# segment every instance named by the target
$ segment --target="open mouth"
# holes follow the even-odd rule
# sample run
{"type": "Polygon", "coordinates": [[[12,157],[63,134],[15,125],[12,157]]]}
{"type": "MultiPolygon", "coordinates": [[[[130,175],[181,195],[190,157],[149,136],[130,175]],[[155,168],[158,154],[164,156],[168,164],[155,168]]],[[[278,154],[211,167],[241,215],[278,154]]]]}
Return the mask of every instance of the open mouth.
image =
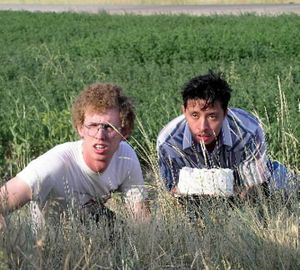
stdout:
{"type": "Polygon", "coordinates": [[[107,145],[101,144],[96,144],[94,145],[94,149],[95,149],[97,153],[102,153],[107,150],[108,146],[107,148],[107,145]]]}
{"type": "Polygon", "coordinates": [[[209,141],[211,139],[211,135],[198,135],[198,137],[197,135],[198,139],[204,142],[209,141]]]}
{"type": "Polygon", "coordinates": [[[95,148],[99,150],[100,149],[104,149],[106,147],[104,145],[100,145],[98,144],[94,146],[95,148]]]}

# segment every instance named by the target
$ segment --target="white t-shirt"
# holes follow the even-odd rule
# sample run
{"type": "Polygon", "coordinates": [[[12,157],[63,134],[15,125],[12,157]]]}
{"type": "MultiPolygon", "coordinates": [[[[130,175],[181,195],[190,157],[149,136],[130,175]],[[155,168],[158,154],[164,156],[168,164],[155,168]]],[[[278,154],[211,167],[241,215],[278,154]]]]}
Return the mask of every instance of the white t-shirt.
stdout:
{"type": "Polygon", "coordinates": [[[97,173],[91,170],[86,164],[83,158],[82,149],[82,141],[75,141],[58,145],[29,163],[22,171],[17,174],[18,178],[26,182],[32,189],[33,200],[38,206],[38,210],[42,210],[47,202],[54,201],[61,207],[66,208],[69,206],[73,206],[78,209],[91,201],[96,201],[105,202],[111,197],[111,192],[118,191],[122,192],[126,202],[138,202],[143,200],[143,190],[144,182],[141,169],[140,164],[135,152],[128,143],[122,141],[113,156],[109,165],[103,173],[97,173]]]}

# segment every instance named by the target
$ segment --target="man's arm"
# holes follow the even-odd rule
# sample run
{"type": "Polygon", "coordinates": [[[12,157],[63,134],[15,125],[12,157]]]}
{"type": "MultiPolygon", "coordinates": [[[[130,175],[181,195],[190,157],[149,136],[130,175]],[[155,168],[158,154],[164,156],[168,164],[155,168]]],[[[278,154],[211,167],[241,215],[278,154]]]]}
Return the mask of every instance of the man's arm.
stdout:
{"type": "Polygon", "coordinates": [[[30,186],[23,181],[16,177],[10,180],[3,185],[0,189],[0,229],[1,231],[1,227],[5,227],[5,224],[3,216],[4,216],[8,213],[22,206],[32,199],[32,192],[30,186]]]}
{"type": "Polygon", "coordinates": [[[179,172],[180,166],[172,159],[170,154],[173,150],[166,147],[162,145],[159,149],[158,156],[158,161],[160,172],[161,179],[164,181],[164,184],[168,191],[171,191],[171,193],[176,193],[177,188],[176,187],[179,177],[179,172]]]}
{"type": "Polygon", "coordinates": [[[133,150],[130,154],[132,158],[129,163],[125,165],[126,171],[126,177],[123,182],[119,189],[122,193],[123,198],[125,205],[131,216],[133,218],[140,221],[145,222],[149,221],[150,217],[150,209],[148,203],[147,205],[146,196],[145,185],[141,168],[139,161],[135,152],[133,150]]]}
{"type": "Polygon", "coordinates": [[[240,197],[246,197],[247,195],[252,193],[256,195],[257,187],[262,187],[266,190],[266,183],[270,180],[271,176],[271,172],[268,165],[267,148],[263,130],[260,126],[255,135],[249,142],[246,146],[244,150],[245,154],[245,159],[238,167],[239,176],[243,182],[244,188],[240,193],[240,197]]]}

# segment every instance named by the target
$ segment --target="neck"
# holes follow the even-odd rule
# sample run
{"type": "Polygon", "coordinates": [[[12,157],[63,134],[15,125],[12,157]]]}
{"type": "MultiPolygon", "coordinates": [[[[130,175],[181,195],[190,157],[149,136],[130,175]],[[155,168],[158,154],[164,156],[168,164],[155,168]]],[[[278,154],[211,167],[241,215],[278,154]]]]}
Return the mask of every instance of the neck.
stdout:
{"type": "Polygon", "coordinates": [[[87,164],[91,170],[92,169],[94,172],[99,173],[103,173],[107,167],[107,163],[102,161],[99,162],[99,161],[95,162],[93,163],[95,164],[87,164]]]}
{"type": "Polygon", "coordinates": [[[98,173],[103,173],[107,168],[110,162],[110,159],[99,159],[91,158],[85,155],[84,150],[83,153],[83,160],[85,163],[93,172],[98,173]]]}
{"type": "Polygon", "coordinates": [[[205,149],[209,152],[211,152],[215,149],[217,142],[216,140],[211,143],[204,146],[207,148],[205,149]]]}

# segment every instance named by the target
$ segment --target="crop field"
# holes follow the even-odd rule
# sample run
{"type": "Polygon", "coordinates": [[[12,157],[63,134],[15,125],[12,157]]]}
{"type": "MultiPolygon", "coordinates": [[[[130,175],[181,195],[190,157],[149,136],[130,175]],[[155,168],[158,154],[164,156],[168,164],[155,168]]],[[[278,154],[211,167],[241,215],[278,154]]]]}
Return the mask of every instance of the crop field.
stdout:
{"type": "Polygon", "coordinates": [[[280,161],[299,173],[300,155],[299,141],[300,135],[300,21],[298,15],[283,15],[275,17],[267,17],[250,15],[195,17],[183,15],[170,16],[158,15],[145,17],[132,15],[114,16],[103,13],[96,15],[63,13],[59,14],[49,13],[9,12],[0,12],[0,177],[2,183],[13,176],[31,160],[56,144],[78,138],[72,128],[69,111],[72,100],[86,85],[97,81],[118,83],[134,99],[138,120],[130,142],[137,151],[142,164],[147,182],[155,199],[152,203],[153,221],[149,224],[140,225],[120,222],[115,231],[115,239],[110,241],[105,227],[83,227],[75,221],[49,228],[36,238],[31,233],[23,211],[12,215],[8,233],[0,241],[0,269],[171,269],[300,269],[297,207],[298,203],[297,196],[292,197],[287,205],[280,197],[271,204],[267,203],[254,207],[247,204],[241,208],[228,208],[227,204],[203,205],[203,219],[198,224],[191,224],[180,210],[174,207],[174,201],[157,186],[158,176],[155,147],[156,138],[159,131],[168,121],[180,114],[180,90],[183,84],[192,77],[211,69],[222,72],[233,88],[233,97],[230,105],[248,110],[259,116],[265,127],[271,157],[280,161]],[[265,213],[262,221],[260,215],[261,211],[265,213]]]}

